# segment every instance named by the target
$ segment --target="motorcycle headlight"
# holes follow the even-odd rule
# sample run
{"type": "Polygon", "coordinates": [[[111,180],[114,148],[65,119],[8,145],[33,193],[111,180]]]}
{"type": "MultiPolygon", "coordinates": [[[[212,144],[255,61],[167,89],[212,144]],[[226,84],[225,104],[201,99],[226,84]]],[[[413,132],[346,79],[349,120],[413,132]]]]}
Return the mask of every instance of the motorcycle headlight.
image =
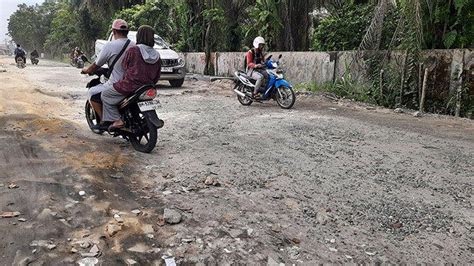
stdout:
{"type": "Polygon", "coordinates": [[[183,67],[185,64],[185,62],[183,58],[179,58],[178,61],[178,65],[179,67],[183,67]]]}

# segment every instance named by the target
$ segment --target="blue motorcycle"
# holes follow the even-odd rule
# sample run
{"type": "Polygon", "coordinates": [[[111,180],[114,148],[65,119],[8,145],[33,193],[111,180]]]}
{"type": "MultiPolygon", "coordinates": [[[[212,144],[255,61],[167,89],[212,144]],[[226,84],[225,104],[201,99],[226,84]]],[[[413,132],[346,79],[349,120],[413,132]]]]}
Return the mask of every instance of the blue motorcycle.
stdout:
{"type": "Polygon", "coordinates": [[[283,55],[279,55],[278,60],[273,62],[270,55],[267,59],[264,64],[269,77],[265,86],[261,86],[259,93],[261,93],[261,97],[252,97],[252,93],[255,87],[255,80],[242,71],[237,71],[233,74],[237,77],[237,82],[234,88],[234,91],[237,95],[239,102],[243,105],[247,106],[251,105],[254,101],[259,102],[267,101],[271,99],[275,100],[282,109],[291,109],[295,102],[296,97],[291,84],[284,79],[283,71],[279,66],[279,61],[283,55]]]}

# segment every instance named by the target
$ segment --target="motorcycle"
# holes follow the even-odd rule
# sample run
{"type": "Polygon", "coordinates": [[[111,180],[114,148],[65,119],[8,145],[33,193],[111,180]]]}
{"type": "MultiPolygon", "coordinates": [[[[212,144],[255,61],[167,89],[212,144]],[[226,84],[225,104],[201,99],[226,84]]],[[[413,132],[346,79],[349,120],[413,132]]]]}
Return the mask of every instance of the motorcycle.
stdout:
{"type": "Polygon", "coordinates": [[[32,56],[30,58],[32,66],[33,65],[37,65],[39,62],[39,61],[38,57],[32,56]]]}
{"type": "MultiPolygon", "coordinates": [[[[131,95],[127,97],[118,104],[122,120],[125,124],[123,128],[108,132],[114,137],[121,137],[130,142],[135,150],[146,153],[150,153],[156,146],[158,135],[158,129],[162,128],[164,124],[163,120],[159,119],[155,110],[161,107],[160,101],[156,98],[157,94],[155,84],[149,84],[141,87],[131,95]]],[[[87,122],[91,130],[97,134],[104,134],[103,130],[94,129],[94,127],[100,123],[100,119],[98,115],[91,105],[88,99],[85,104],[85,114],[87,122]]],[[[87,84],[88,89],[101,83],[101,77],[106,75],[107,68],[101,68],[92,75],[98,76],[87,84]]],[[[101,101],[98,99],[93,99],[97,102],[101,101]]]]}
{"type": "Polygon", "coordinates": [[[284,79],[283,71],[280,67],[280,60],[282,56],[280,53],[277,61],[273,61],[270,55],[265,62],[265,67],[269,77],[266,85],[261,87],[259,92],[262,93],[260,97],[253,97],[252,93],[255,87],[255,80],[242,71],[237,71],[233,74],[237,77],[237,81],[233,91],[237,94],[238,101],[243,105],[247,106],[251,105],[254,101],[262,103],[263,101],[267,101],[271,99],[276,101],[279,106],[284,109],[289,109],[293,107],[296,97],[291,84],[284,79]]]}
{"type": "Polygon", "coordinates": [[[77,68],[83,68],[85,62],[89,62],[90,63],[86,56],[84,55],[80,55],[75,58],[72,58],[71,61],[71,65],[77,68]]]}
{"type": "Polygon", "coordinates": [[[18,57],[16,61],[17,67],[20,68],[25,68],[26,66],[26,64],[22,57],[18,57]]]}

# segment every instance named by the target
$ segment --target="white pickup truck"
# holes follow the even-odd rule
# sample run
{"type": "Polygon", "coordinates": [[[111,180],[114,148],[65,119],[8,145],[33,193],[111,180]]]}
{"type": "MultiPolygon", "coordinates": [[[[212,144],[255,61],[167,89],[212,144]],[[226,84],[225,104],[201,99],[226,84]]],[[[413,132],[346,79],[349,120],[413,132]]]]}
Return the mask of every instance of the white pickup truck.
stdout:
{"type": "MultiPolygon", "coordinates": [[[[181,87],[184,81],[185,75],[186,74],[184,66],[185,66],[185,62],[176,52],[169,48],[169,45],[159,36],[155,34],[155,44],[154,49],[159,52],[161,59],[161,75],[160,80],[168,80],[171,86],[176,87],[181,87]]],[[[97,57],[105,44],[111,41],[113,36],[111,33],[107,40],[96,40],[95,45],[95,57],[97,57]]],[[[136,43],[136,31],[130,31],[128,34],[128,38],[136,43]]]]}

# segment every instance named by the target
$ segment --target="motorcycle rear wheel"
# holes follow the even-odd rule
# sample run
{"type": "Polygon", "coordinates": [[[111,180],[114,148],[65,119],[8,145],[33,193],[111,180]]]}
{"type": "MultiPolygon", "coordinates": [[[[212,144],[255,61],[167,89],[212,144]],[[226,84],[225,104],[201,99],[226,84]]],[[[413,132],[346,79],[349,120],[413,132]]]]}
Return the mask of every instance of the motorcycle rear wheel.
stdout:
{"type": "MultiPolygon", "coordinates": [[[[238,100],[242,105],[247,106],[251,105],[253,102],[250,97],[242,97],[238,95],[237,96],[238,100]]],[[[246,93],[245,86],[244,84],[240,83],[239,83],[235,85],[234,90],[236,89],[241,92],[245,94],[246,93]]]]}
{"type": "Polygon", "coordinates": [[[89,101],[87,99],[85,106],[85,114],[86,120],[88,124],[91,131],[97,134],[103,134],[104,131],[102,130],[92,129],[92,127],[99,124],[101,120],[100,119],[98,115],[91,105],[89,101]]]}
{"type": "Polygon", "coordinates": [[[146,153],[150,153],[155,147],[157,142],[158,135],[157,128],[149,119],[145,117],[140,114],[141,120],[142,129],[140,133],[131,134],[129,137],[131,143],[134,149],[140,152],[146,153]]]}
{"type": "Polygon", "coordinates": [[[295,102],[296,98],[294,93],[292,89],[288,87],[284,86],[280,86],[276,94],[276,100],[279,106],[284,109],[288,109],[292,108],[295,102]]]}

